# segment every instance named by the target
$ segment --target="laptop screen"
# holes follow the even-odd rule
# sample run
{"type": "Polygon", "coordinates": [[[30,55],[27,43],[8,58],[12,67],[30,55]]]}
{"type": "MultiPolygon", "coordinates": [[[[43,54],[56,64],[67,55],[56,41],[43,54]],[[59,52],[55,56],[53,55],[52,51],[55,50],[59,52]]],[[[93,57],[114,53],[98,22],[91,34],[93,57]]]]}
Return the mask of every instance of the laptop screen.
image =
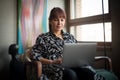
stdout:
{"type": "Polygon", "coordinates": [[[63,61],[62,65],[68,67],[74,67],[79,66],[92,65],[94,58],[94,57],[96,53],[96,43],[90,43],[84,42],[86,43],[65,43],[63,49],[63,61]]]}

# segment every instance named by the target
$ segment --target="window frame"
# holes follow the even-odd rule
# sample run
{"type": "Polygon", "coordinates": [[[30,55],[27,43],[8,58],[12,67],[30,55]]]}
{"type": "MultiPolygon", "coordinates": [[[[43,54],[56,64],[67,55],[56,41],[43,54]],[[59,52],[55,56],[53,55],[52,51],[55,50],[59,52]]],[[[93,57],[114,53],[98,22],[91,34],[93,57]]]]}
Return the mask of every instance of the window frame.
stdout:
{"type": "MultiPolygon", "coordinates": [[[[110,9],[109,12],[105,14],[101,14],[87,17],[78,18],[74,19],[70,19],[70,14],[71,10],[70,7],[71,9],[70,4],[71,4],[70,0],[65,0],[66,9],[67,17],[67,24],[66,31],[69,32],[70,32],[70,27],[75,26],[75,27],[79,25],[89,24],[102,23],[103,23],[104,20],[104,24],[106,22],[111,22],[110,9]]],[[[106,46],[108,46],[106,48],[110,50],[111,50],[111,44],[112,40],[111,42],[107,42],[103,41],[105,42],[97,42],[97,46],[98,46],[100,47],[96,50],[103,50],[105,45],[106,46]]],[[[109,4],[109,0],[108,1],[108,6],[109,4]]],[[[108,7],[110,7],[109,5],[108,7]]]]}

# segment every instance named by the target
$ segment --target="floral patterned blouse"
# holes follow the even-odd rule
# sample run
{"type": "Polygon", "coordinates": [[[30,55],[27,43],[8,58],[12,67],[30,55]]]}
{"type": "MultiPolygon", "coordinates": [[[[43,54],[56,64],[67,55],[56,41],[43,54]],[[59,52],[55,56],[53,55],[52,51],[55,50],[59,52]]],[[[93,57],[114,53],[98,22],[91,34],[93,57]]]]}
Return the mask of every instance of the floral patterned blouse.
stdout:
{"type": "MultiPolygon", "coordinates": [[[[56,59],[62,56],[63,47],[64,43],[75,43],[77,42],[75,38],[73,37],[74,36],[68,33],[66,33],[62,31],[62,33],[63,39],[58,38],[58,37],[51,32],[44,33],[39,35],[36,40],[36,44],[33,46],[32,51],[32,59],[35,60],[40,60],[41,57],[49,59],[56,59]]],[[[63,75],[62,70],[61,68],[51,64],[47,65],[49,64],[43,64],[42,67],[43,71],[42,73],[47,76],[48,79],[51,80],[62,80],[62,73],[63,75]]],[[[61,65],[60,63],[59,66],[61,65]]]]}

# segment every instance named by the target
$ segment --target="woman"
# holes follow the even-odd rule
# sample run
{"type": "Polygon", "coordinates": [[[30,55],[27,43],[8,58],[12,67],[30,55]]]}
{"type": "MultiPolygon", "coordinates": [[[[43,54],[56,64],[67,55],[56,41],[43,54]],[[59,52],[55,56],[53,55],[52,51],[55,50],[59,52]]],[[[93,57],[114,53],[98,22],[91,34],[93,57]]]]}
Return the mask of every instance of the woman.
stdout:
{"type": "Polygon", "coordinates": [[[35,60],[37,60],[41,62],[42,62],[43,71],[42,73],[47,76],[48,79],[53,80],[62,80],[63,72],[63,70],[59,67],[57,66],[60,66],[62,62],[62,52],[64,43],[73,43],[77,42],[75,38],[70,34],[69,33],[65,33],[63,30],[66,20],[66,15],[64,11],[60,8],[59,7],[55,7],[51,10],[49,18],[49,29],[50,31],[46,33],[41,34],[37,37],[36,42],[37,43],[33,46],[32,51],[32,57],[33,55],[32,59],[35,60]]]}
{"type": "Polygon", "coordinates": [[[66,34],[63,30],[65,23],[66,19],[66,15],[64,11],[60,8],[58,7],[56,7],[52,9],[50,13],[49,20],[49,27],[50,31],[46,33],[41,34],[37,37],[36,42],[37,43],[33,46],[32,51],[32,57],[33,55],[32,59],[35,60],[37,60],[41,62],[42,64],[42,71],[43,69],[42,73],[50,80],[62,80],[63,77],[63,80],[79,80],[81,79],[78,79],[79,73],[80,68],[76,69],[78,68],[68,69],[70,68],[65,68],[65,70],[62,70],[61,66],[60,68],[62,61],[62,55],[63,47],[64,43],[76,43],[77,41],[71,34],[67,33],[66,34]],[[64,77],[63,75],[64,73],[64,77]]]}

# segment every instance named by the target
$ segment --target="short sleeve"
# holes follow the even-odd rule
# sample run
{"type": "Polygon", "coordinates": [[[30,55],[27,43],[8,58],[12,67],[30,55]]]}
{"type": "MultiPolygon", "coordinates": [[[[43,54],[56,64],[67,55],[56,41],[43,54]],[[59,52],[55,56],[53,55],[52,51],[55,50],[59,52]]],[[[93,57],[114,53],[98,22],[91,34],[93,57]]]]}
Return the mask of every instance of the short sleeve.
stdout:
{"type": "Polygon", "coordinates": [[[34,46],[32,48],[32,54],[31,52],[32,56],[32,59],[35,60],[40,60],[43,56],[43,54],[45,50],[45,43],[41,35],[39,35],[36,40],[36,42],[34,46]]]}

